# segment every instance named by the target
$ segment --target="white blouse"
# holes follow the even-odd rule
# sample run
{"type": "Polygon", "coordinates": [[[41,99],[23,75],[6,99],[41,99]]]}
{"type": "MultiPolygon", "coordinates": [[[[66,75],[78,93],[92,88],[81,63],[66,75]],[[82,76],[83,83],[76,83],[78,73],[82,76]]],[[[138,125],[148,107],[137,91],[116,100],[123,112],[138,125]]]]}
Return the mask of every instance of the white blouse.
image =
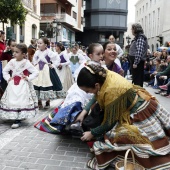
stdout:
{"type": "MultiPolygon", "coordinates": [[[[70,64],[69,55],[64,51],[62,51],[59,55],[59,59],[62,54],[63,56],[66,61],[67,62],[61,63],[60,64],[60,65],[65,66],[70,64]]],[[[61,62],[61,59],[60,60],[61,62]]]]}
{"type": "Polygon", "coordinates": [[[39,50],[36,51],[33,57],[33,62],[31,62],[35,65],[38,64],[38,63],[40,60],[48,64],[49,64],[46,59],[45,57],[47,56],[49,57],[51,62],[52,62],[53,67],[58,67],[60,63],[60,60],[57,54],[57,53],[54,52],[49,49],[47,49],[43,51],[39,50]]]}
{"type": "Polygon", "coordinates": [[[11,76],[10,76],[9,72],[12,71],[12,77],[18,76],[22,77],[23,76],[23,72],[24,70],[28,70],[30,72],[28,73],[32,73],[28,76],[28,81],[31,81],[37,77],[39,73],[37,69],[31,64],[29,60],[25,59],[21,60],[22,61],[18,61],[15,59],[11,59],[4,68],[3,71],[3,76],[6,81],[8,81],[9,80],[11,76]]]}

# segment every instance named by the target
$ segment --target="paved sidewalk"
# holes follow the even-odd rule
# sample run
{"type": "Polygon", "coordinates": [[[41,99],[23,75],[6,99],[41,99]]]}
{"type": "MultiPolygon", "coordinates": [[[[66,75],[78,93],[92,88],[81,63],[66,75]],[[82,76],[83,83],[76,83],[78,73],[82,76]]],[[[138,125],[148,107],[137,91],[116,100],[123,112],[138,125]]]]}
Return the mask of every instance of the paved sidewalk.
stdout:
{"type": "MultiPolygon", "coordinates": [[[[36,115],[34,119],[27,121],[25,121],[19,129],[10,129],[11,123],[9,122],[0,122],[0,170],[61,170],[87,170],[86,163],[92,156],[86,144],[82,142],[78,139],[74,139],[69,136],[55,135],[42,132],[37,129],[33,127],[34,124],[46,116],[56,107],[63,101],[58,99],[51,102],[51,109],[43,111],[36,115]]],[[[170,110],[169,99],[165,97],[159,95],[153,94],[156,90],[149,87],[145,87],[150,93],[157,97],[161,104],[168,110],[170,110]]],[[[112,170],[114,168],[108,168],[108,170],[112,170]]]]}
{"type": "Polygon", "coordinates": [[[42,132],[32,126],[37,122],[42,119],[58,105],[63,101],[61,100],[54,100],[51,104],[51,109],[45,111],[41,111],[34,119],[24,122],[20,128],[16,129],[10,129],[11,122],[6,122],[0,125],[3,127],[2,133],[0,135],[0,170],[30,170],[34,169],[35,170],[86,170],[86,162],[90,159],[91,155],[88,148],[86,144],[82,142],[78,139],[74,139],[69,136],[55,135],[42,132]]]}

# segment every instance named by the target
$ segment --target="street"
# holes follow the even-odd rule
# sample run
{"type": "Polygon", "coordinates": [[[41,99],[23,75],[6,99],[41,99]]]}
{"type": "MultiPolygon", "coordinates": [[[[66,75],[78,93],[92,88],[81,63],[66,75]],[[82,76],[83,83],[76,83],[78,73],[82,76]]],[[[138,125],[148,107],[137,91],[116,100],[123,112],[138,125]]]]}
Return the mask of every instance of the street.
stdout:
{"type": "MultiPolygon", "coordinates": [[[[71,138],[70,136],[54,135],[39,131],[38,129],[34,128],[34,124],[43,118],[56,107],[61,104],[62,100],[58,99],[51,102],[51,108],[47,110],[40,111],[38,115],[34,119],[25,121],[23,122],[21,127],[17,129],[10,129],[11,122],[5,122],[1,121],[0,124],[0,170],[21,170],[25,169],[30,170],[30,169],[39,170],[84,170],[89,169],[86,167],[86,163],[92,155],[89,150],[86,144],[82,142],[78,139],[71,138]]],[[[157,97],[160,102],[166,109],[170,110],[169,99],[165,97],[158,95],[154,94],[155,89],[153,89],[150,87],[145,87],[150,93],[157,97]]]]}

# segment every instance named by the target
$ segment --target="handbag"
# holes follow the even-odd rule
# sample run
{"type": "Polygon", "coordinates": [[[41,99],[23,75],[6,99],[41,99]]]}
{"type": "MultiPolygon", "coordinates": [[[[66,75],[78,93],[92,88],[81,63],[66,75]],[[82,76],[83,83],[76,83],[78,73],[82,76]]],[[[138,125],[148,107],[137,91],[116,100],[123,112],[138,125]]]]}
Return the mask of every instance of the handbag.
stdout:
{"type": "Polygon", "coordinates": [[[104,117],[104,111],[100,109],[100,107],[98,103],[96,103],[92,106],[91,111],[84,119],[82,123],[82,127],[84,131],[90,131],[91,128],[95,128],[101,125],[102,122],[104,117]]]}

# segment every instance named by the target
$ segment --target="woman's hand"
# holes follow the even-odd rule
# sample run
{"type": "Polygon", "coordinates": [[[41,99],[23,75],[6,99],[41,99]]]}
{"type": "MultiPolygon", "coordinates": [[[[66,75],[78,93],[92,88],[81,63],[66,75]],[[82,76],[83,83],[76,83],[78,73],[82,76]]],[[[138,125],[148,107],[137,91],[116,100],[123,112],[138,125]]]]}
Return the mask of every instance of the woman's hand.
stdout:
{"type": "Polygon", "coordinates": [[[8,80],[8,83],[14,78],[10,77],[8,80]]]}
{"type": "Polygon", "coordinates": [[[82,137],[81,138],[82,141],[89,141],[93,138],[93,134],[92,136],[91,131],[86,131],[88,132],[84,132],[82,137]]]}
{"type": "Polygon", "coordinates": [[[85,116],[87,113],[86,109],[85,111],[84,109],[77,117],[75,121],[76,122],[80,122],[80,126],[82,126],[82,121],[83,121],[85,116]]]}

